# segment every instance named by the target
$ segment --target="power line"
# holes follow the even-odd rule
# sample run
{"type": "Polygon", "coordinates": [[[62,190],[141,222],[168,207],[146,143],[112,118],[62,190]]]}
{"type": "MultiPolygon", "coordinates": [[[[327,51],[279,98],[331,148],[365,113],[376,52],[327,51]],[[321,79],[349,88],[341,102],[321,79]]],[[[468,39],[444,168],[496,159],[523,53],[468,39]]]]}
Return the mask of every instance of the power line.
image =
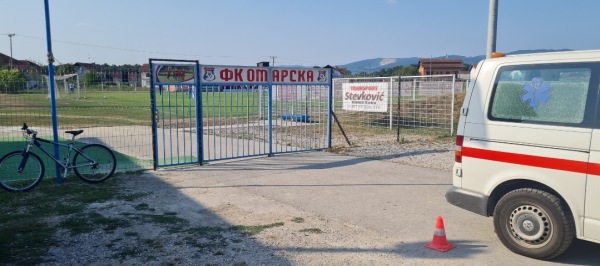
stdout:
{"type": "MultiPolygon", "coordinates": [[[[245,56],[223,55],[211,55],[191,54],[183,53],[163,52],[146,50],[126,48],[93,44],[78,42],[68,41],[53,39],[52,41],[56,43],[61,43],[78,46],[90,47],[113,50],[129,52],[163,55],[181,56],[201,58],[244,58],[248,59],[259,58],[270,58],[274,66],[276,58],[280,60],[283,59],[283,61],[299,63],[312,63],[305,60],[293,58],[282,57],[267,55],[245,56]]],[[[35,36],[20,34],[16,34],[14,35],[22,38],[26,38],[38,40],[45,40],[45,38],[35,36]]],[[[9,35],[7,34],[1,34],[4,35],[9,35]]],[[[89,53],[88,56],[89,59],[89,53]]]]}
{"type": "MultiPolygon", "coordinates": [[[[79,42],[65,41],[53,39],[53,42],[62,43],[80,46],[93,47],[98,48],[115,50],[131,52],[144,53],[154,54],[173,55],[194,57],[215,58],[254,58],[258,56],[243,56],[221,55],[214,56],[208,55],[193,54],[177,53],[167,52],[163,52],[144,50],[125,48],[92,44],[83,43],[79,42]]],[[[32,39],[45,40],[39,37],[19,34],[16,35],[18,36],[32,39]]]]}

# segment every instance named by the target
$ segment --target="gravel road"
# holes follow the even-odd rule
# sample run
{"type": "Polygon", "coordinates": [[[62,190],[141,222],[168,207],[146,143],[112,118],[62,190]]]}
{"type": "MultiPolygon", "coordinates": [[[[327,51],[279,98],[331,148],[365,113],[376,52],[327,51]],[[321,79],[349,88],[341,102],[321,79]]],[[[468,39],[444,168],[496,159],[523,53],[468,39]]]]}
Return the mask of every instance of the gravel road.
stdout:
{"type": "MultiPolygon", "coordinates": [[[[143,195],[132,200],[117,200],[90,204],[85,212],[103,216],[108,219],[130,219],[120,227],[112,231],[101,230],[75,235],[60,230],[58,236],[60,244],[51,248],[44,265],[282,265],[373,265],[420,264],[416,261],[399,259],[397,255],[388,251],[394,249],[397,240],[351,223],[297,208],[274,199],[257,194],[247,187],[238,187],[236,182],[271,173],[263,169],[242,169],[233,164],[201,166],[201,171],[183,168],[118,177],[120,193],[143,195]],[[226,178],[216,175],[223,171],[230,173],[226,178]],[[165,217],[166,220],[148,219],[143,217],[165,217]],[[360,250],[371,250],[374,252],[360,252],[360,250]]],[[[344,148],[339,144],[329,156],[340,157],[334,153],[444,170],[451,169],[453,158],[453,141],[440,141],[414,137],[405,139],[406,143],[398,144],[392,140],[362,141],[363,147],[344,148]]],[[[267,166],[281,172],[289,165],[279,165],[271,158],[262,158],[262,167],[267,166]]],[[[311,157],[300,160],[300,169],[325,162],[311,162],[311,157]]],[[[311,195],[297,195],[302,198],[311,195]]]]}
{"type": "Polygon", "coordinates": [[[399,143],[395,140],[395,136],[388,136],[383,139],[380,137],[374,137],[372,141],[361,139],[362,145],[358,147],[349,147],[340,143],[339,139],[334,146],[341,147],[333,151],[336,153],[352,156],[405,164],[434,169],[445,170],[451,171],[454,161],[454,139],[449,138],[443,139],[436,139],[431,137],[413,136],[405,136],[404,143],[399,143]]]}

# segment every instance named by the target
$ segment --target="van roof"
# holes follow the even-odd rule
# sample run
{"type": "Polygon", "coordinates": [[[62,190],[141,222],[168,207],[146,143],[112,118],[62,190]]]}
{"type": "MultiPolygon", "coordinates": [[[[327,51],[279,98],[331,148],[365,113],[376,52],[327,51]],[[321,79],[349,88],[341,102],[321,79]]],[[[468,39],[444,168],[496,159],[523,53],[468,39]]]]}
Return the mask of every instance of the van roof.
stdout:
{"type": "Polygon", "coordinates": [[[600,61],[600,50],[583,50],[579,51],[565,51],[557,52],[535,53],[528,54],[508,55],[504,57],[486,59],[497,63],[504,62],[531,61],[546,61],[557,60],[561,61],[566,60],[573,61],[600,61]]]}

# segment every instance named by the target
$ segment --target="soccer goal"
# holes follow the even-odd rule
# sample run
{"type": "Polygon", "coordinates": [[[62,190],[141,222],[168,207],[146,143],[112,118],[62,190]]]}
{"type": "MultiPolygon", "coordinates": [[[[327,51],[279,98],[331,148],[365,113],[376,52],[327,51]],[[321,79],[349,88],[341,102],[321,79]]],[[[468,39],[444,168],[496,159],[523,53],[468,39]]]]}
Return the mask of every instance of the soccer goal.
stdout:
{"type": "MultiPolygon", "coordinates": [[[[60,98],[60,89],[59,85],[62,85],[65,94],[72,94],[77,93],[78,99],[80,95],[80,85],[79,76],[76,74],[65,74],[67,75],[54,76],[55,92],[55,98],[60,98]]],[[[44,76],[44,77],[49,84],[49,76],[44,76]]],[[[49,91],[48,98],[50,98],[50,89],[49,91]]]]}

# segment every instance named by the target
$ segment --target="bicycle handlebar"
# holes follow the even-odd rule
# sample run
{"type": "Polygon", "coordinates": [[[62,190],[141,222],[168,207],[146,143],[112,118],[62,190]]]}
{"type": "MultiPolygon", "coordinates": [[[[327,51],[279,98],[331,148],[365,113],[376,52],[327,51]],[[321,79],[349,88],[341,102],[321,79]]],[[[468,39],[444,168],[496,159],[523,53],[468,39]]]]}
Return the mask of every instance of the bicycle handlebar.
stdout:
{"type": "Polygon", "coordinates": [[[23,128],[22,126],[21,130],[26,131],[26,132],[28,135],[35,134],[33,135],[37,134],[37,131],[36,131],[29,129],[26,123],[23,123],[23,128]]]}

